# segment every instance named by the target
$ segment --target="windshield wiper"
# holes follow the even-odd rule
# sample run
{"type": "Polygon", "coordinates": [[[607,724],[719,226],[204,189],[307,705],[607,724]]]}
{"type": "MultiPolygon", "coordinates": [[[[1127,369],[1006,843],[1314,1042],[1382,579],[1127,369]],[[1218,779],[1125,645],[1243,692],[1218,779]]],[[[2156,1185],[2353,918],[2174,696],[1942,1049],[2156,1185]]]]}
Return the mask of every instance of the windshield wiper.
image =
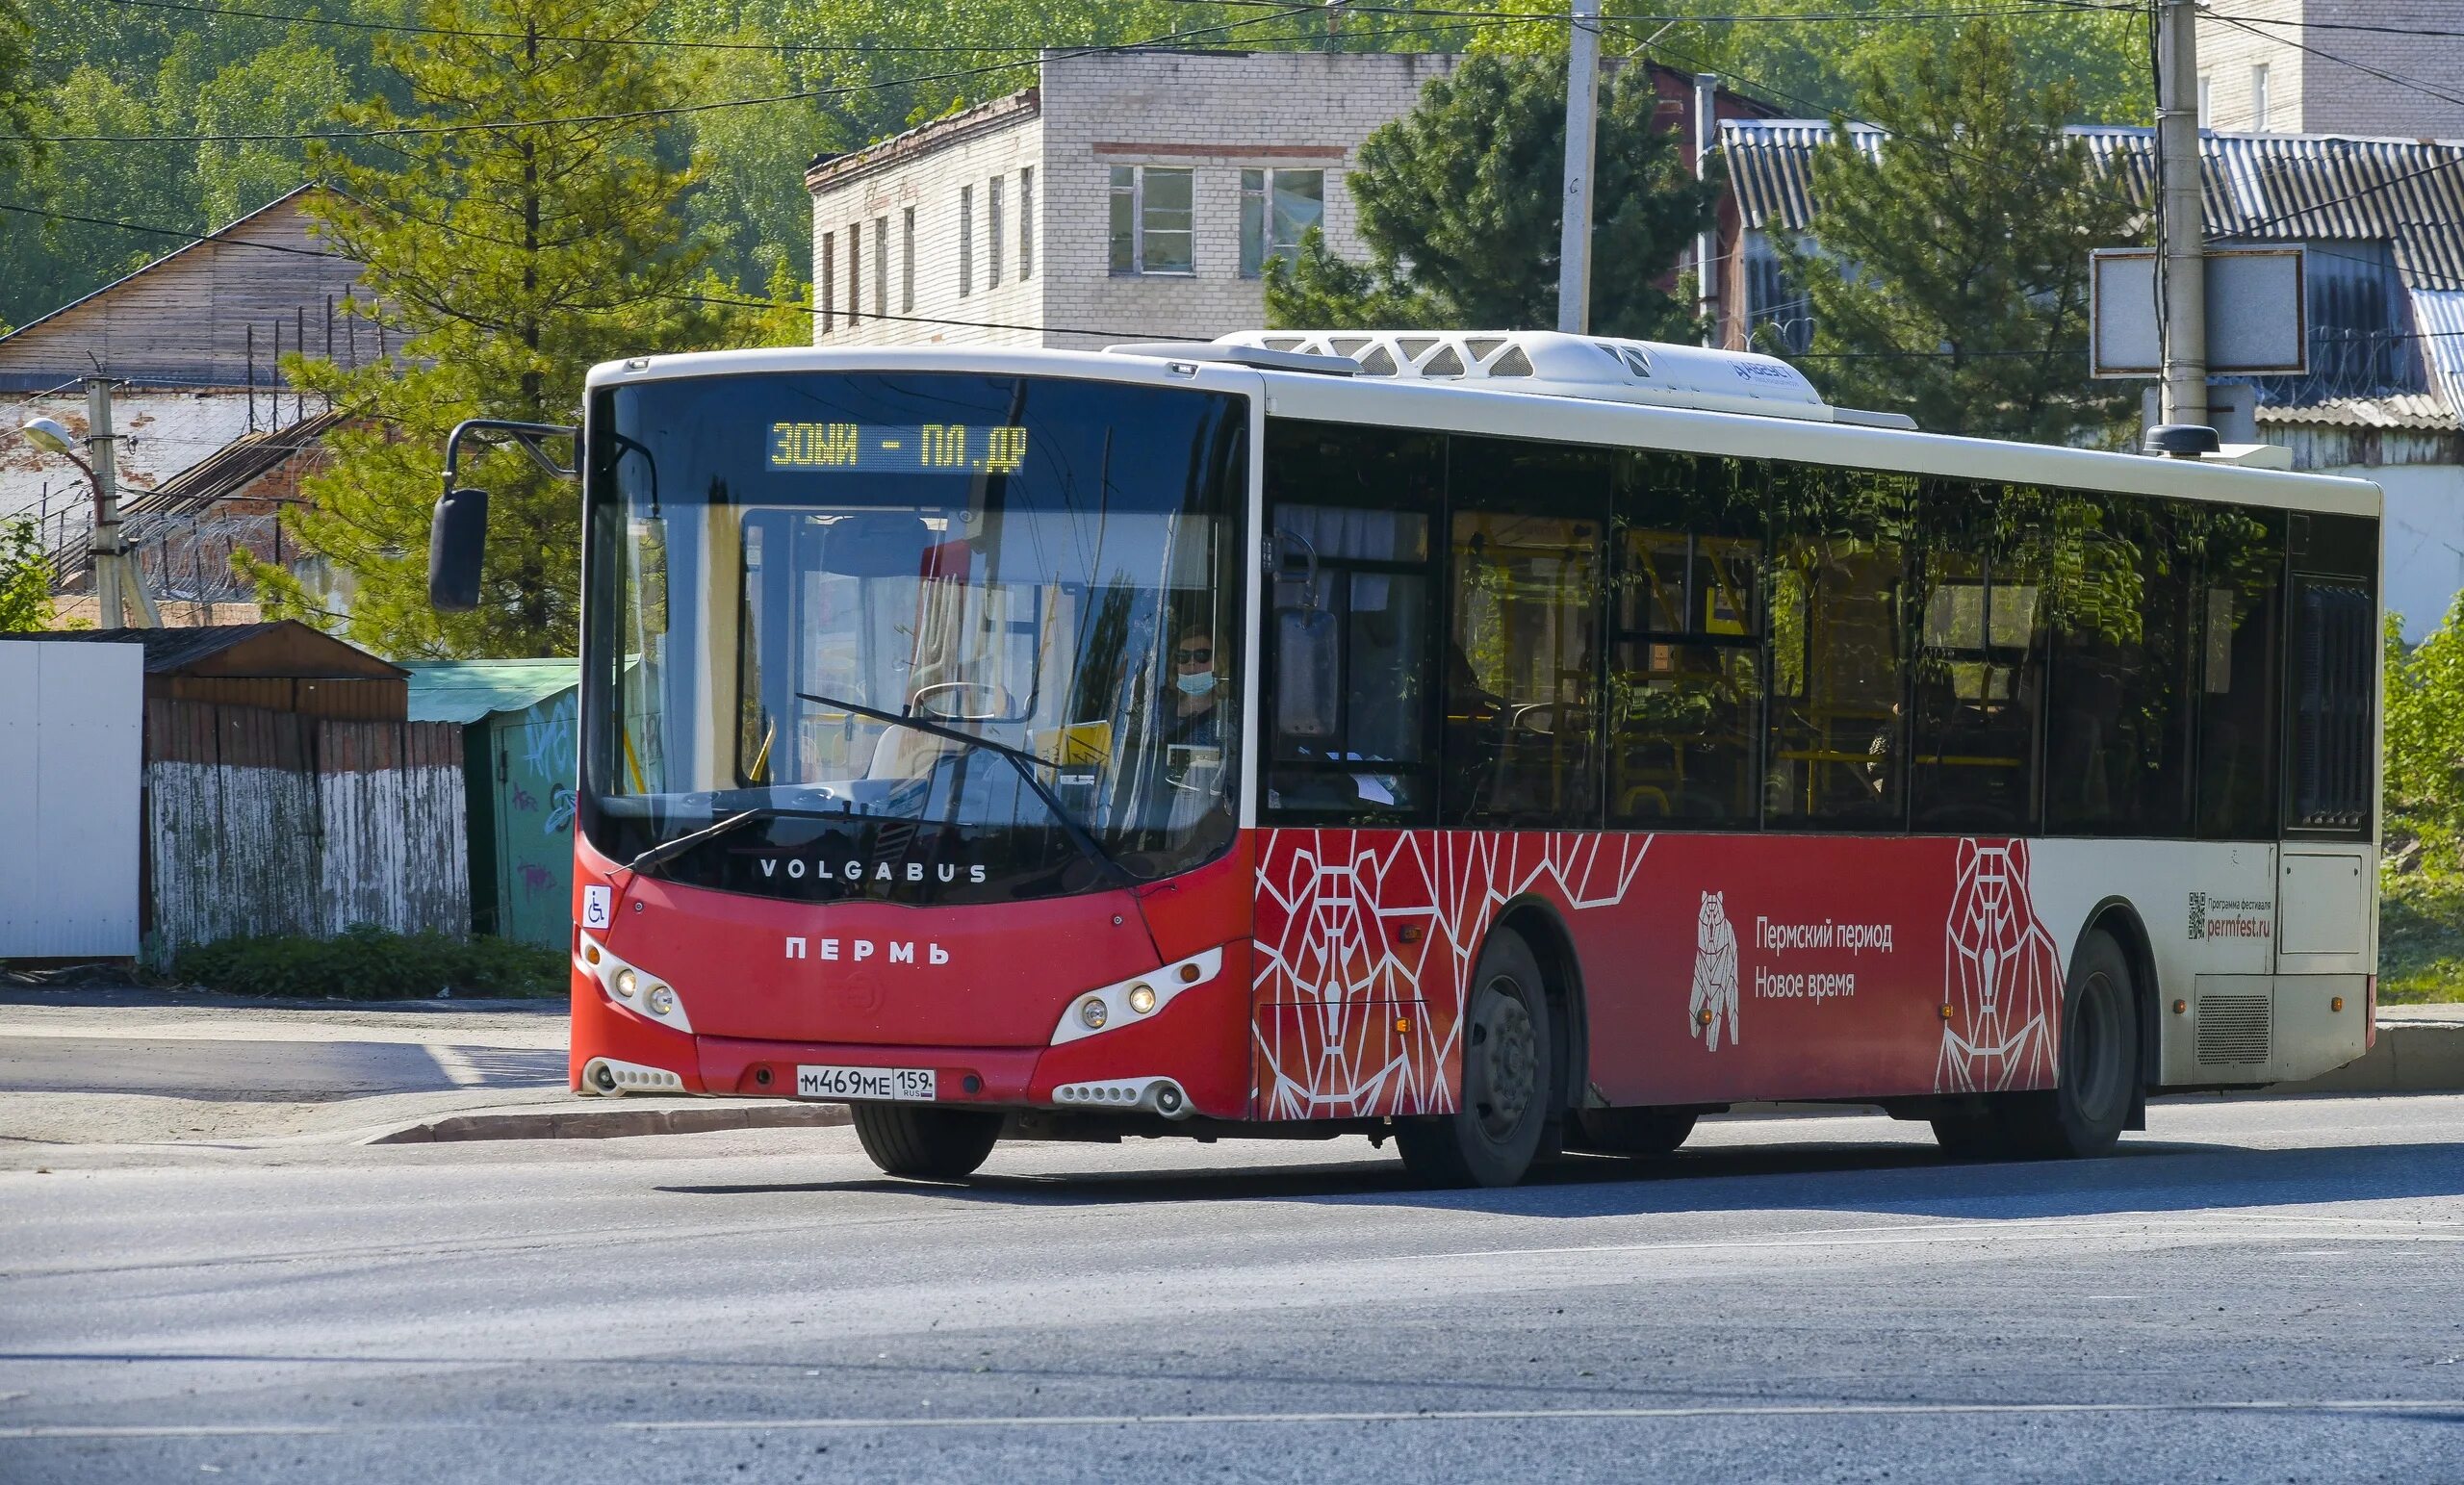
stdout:
{"type": "Polygon", "coordinates": [[[832,696],[797,691],[796,698],[960,743],[963,747],[985,749],[1008,760],[1027,786],[1037,794],[1079,851],[1116,885],[1133,886],[1137,881],[1112,858],[1050,790],[1035,775],[1034,768],[1043,761],[1026,751],[975,734],[912,716],[906,716],[832,696]]]}
{"type": "Polygon", "coordinates": [[[759,820],[782,818],[804,818],[826,819],[838,818],[834,813],[763,806],[752,807],[721,818],[709,825],[653,846],[632,858],[623,869],[638,874],[650,867],[655,866],[706,841],[729,832],[745,824],[759,820]]]}

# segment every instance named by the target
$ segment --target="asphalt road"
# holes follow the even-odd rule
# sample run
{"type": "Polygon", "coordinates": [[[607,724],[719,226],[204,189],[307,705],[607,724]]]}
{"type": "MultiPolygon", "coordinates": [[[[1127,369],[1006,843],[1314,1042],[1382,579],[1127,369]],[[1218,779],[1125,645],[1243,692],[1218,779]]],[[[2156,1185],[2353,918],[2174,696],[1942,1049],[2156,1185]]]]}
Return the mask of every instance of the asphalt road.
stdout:
{"type": "Polygon", "coordinates": [[[1953,1165],[1912,1127],[1858,1116],[1718,1121],[1669,1161],[1576,1161],[1509,1192],[1417,1192],[1367,1143],[1003,1147],[975,1185],[937,1189],[878,1179],[843,1129],[634,1139],[278,1150],[59,1151],[48,1170],[0,1170],[0,1478],[8,1481],[733,1479],[2446,1480],[2464,1478],[2464,1096],[2169,1102],[2116,1159],[2067,1165],[1953,1165]]]}

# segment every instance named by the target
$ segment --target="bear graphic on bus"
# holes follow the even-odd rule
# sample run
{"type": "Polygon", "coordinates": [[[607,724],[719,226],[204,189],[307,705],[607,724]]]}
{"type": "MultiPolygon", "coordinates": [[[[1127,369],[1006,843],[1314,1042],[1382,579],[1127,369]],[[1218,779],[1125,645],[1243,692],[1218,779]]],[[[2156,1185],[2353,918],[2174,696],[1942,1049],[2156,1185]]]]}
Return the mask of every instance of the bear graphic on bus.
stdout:
{"type": "Polygon", "coordinates": [[[1724,910],[1724,892],[1704,891],[1697,922],[1697,948],[1689,1005],[1689,1033],[1704,1038],[1707,1050],[1717,1051],[1724,1019],[1732,1044],[1741,1043],[1738,1023],[1738,973],[1735,936],[1724,910]]]}

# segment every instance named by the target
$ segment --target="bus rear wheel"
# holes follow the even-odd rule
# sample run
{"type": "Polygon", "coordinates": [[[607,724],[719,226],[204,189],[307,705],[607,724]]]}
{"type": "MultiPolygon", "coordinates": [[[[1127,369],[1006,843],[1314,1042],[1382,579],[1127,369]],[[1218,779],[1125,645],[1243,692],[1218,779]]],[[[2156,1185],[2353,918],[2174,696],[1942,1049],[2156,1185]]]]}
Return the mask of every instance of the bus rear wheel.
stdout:
{"type": "Polygon", "coordinates": [[[1462,1089],[1458,1107],[1452,1114],[1399,1120],[1395,1138],[1407,1170],[1425,1185],[1450,1187],[1503,1187],[1520,1181],[1535,1159],[1552,1111],[1549,1106],[1555,1086],[1546,989],[1538,962],[1524,940],[1509,929],[1492,933],[1473,977],[1464,1015],[1462,1089]]]}
{"type": "Polygon", "coordinates": [[[986,1161],[998,1139],[1003,1120],[1000,1114],[977,1110],[946,1109],[886,1103],[852,1103],[852,1120],[864,1153],[886,1175],[955,1182],[970,1175],[986,1161]]]}
{"type": "Polygon", "coordinates": [[[1981,1108],[1933,1119],[1933,1128],[1943,1152],[1957,1159],[2050,1159],[2096,1157],[2111,1153],[2129,1115],[2139,1070],[2140,1022],[2136,988],[2127,957],[2111,935],[2096,931],[2083,940],[2065,989],[2057,1086],[2051,1089],[1989,1095],[1981,1108]]]}

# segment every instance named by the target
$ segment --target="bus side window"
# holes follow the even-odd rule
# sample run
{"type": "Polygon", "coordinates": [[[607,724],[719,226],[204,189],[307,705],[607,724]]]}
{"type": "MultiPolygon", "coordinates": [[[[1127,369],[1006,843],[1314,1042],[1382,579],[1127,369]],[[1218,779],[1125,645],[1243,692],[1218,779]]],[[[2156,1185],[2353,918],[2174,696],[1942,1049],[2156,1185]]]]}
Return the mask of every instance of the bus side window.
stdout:
{"type": "Polygon", "coordinates": [[[1269,602],[1264,629],[1268,663],[1264,809],[1270,818],[1362,825],[1427,825],[1433,791],[1426,752],[1430,529],[1445,467],[1442,438],[1405,431],[1277,421],[1270,422],[1267,443],[1269,602]]]}
{"type": "Polygon", "coordinates": [[[1678,454],[1637,454],[1622,461],[1616,495],[1607,689],[1607,813],[1612,825],[1689,824],[1729,829],[1753,829],[1760,809],[1757,764],[1764,687],[1761,676],[1763,532],[1758,466],[1740,460],[1678,454]]]}
{"type": "Polygon", "coordinates": [[[1776,464],[1770,468],[1775,537],[1771,577],[1772,691],[1768,759],[1768,823],[1889,825],[1904,818],[1907,739],[1904,712],[1905,637],[1905,554],[1915,493],[1913,477],[1883,472],[1776,464]]]}
{"type": "Polygon", "coordinates": [[[1930,480],[1919,507],[1916,661],[1913,671],[1910,785],[1912,824],[1917,832],[1978,830],[2019,834],[2034,831],[2039,727],[2045,683],[2044,605],[2048,530],[2060,494],[2040,487],[1930,480]]]}
{"type": "Polygon", "coordinates": [[[2062,502],[2053,521],[2053,568],[2062,579],[2047,586],[2052,675],[2046,717],[2045,826],[2051,833],[2098,836],[2181,836],[2190,833],[2194,704],[2192,674],[2195,562],[2177,550],[2173,522],[2164,504],[2136,497],[2072,491],[2062,502]]]}
{"type": "Polygon", "coordinates": [[[1615,458],[1608,450],[1511,440],[1457,437],[1450,450],[1450,623],[1445,676],[1441,825],[1598,829],[1598,736],[1604,538],[1615,458]]]}
{"type": "Polygon", "coordinates": [[[2191,525],[2200,562],[2198,615],[2202,627],[2198,664],[2197,831],[2205,838],[2264,839],[2275,833],[2279,786],[2276,765],[2278,637],[2285,555],[2285,518],[2280,511],[2227,506],[2175,507],[2191,525]]]}

